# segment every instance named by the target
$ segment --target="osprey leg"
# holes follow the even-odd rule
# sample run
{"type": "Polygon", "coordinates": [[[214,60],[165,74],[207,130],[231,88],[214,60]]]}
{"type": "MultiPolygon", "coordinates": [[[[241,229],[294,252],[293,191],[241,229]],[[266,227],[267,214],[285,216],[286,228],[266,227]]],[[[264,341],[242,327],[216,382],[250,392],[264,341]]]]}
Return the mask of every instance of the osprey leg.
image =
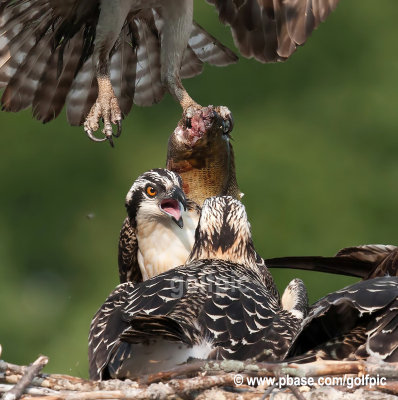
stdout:
{"type": "Polygon", "coordinates": [[[84,123],[84,129],[91,140],[98,141],[103,141],[108,140],[113,147],[113,136],[118,137],[121,133],[121,126],[122,114],[110,80],[110,59],[109,55],[120,33],[129,11],[129,6],[128,2],[119,1],[117,5],[111,3],[103,0],[101,3],[101,9],[97,27],[93,60],[96,70],[96,75],[98,86],[98,96],[95,102],[87,116],[84,123]],[[96,137],[93,133],[99,129],[99,121],[101,117],[104,125],[102,132],[106,137],[100,138],[96,137]],[[114,134],[112,124],[117,125],[117,130],[114,134]]]}

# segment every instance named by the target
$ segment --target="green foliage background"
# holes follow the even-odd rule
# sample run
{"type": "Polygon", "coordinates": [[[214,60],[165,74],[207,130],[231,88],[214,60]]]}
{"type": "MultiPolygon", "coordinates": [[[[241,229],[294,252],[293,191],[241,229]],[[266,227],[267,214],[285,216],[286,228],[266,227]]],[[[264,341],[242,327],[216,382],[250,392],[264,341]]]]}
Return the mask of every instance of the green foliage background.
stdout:
{"type": "MultiPolygon", "coordinates": [[[[232,110],[235,118],[234,140],[238,179],[252,226],[256,248],[265,257],[296,255],[332,255],[342,247],[370,243],[397,244],[398,155],[398,66],[396,14],[396,1],[342,0],[336,11],[287,63],[267,65],[244,59],[229,68],[206,67],[203,74],[185,83],[191,94],[201,104],[225,104],[232,110]]],[[[30,110],[17,114],[0,113],[1,138],[0,153],[1,176],[0,222],[0,342],[3,346],[3,358],[14,363],[29,363],[40,353],[48,355],[51,361],[47,371],[87,376],[87,334],[91,318],[104,299],[117,283],[117,243],[119,230],[125,214],[124,197],[135,178],[149,168],[164,166],[167,140],[181,115],[180,106],[167,95],[160,104],[150,108],[135,108],[124,122],[124,131],[113,150],[106,144],[91,143],[81,129],[68,126],[64,113],[56,120],[44,126],[32,119],[30,110]]],[[[272,271],[281,291],[293,277],[300,276],[308,286],[311,301],[355,281],[345,277],[295,271],[272,271]]],[[[203,1],[196,0],[196,20],[233,49],[230,31],[219,24],[214,9],[203,1]]]]}

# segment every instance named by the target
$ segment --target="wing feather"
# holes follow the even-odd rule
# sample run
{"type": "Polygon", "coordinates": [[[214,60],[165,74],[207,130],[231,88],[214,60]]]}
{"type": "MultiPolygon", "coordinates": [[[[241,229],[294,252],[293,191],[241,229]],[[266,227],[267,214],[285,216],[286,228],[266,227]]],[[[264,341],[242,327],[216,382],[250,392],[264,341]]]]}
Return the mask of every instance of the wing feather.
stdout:
{"type": "Polygon", "coordinates": [[[339,0],[243,0],[239,1],[233,0],[207,0],[216,7],[221,22],[230,26],[235,43],[242,55],[248,58],[252,57],[262,62],[268,62],[283,61],[292,55],[298,46],[303,45],[311,34],[313,30],[317,28],[337,6],[339,0]]]}
{"type": "Polygon", "coordinates": [[[119,276],[121,283],[129,281],[140,283],[143,280],[137,257],[138,251],[138,243],[135,228],[132,227],[128,218],[126,217],[123,223],[119,237],[118,254],[119,276]]]}
{"type": "Polygon", "coordinates": [[[203,69],[203,63],[196,55],[192,48],[188,45],[184,53],[184,55],[180,72],[181,79],[193,77],[201,73],[203,69]]]}
{"type": "MultiPolygon", "coordinates": [[[[303,320],[301,331],[295,339],[289,355],[300,355],[309,350],[315,349],[324,351],[324,358],[335,358],[334,354],[328,354],[328,347],[337,339],[341,341],[346,334],[350,335],[355,329],[362,327],[365,331],[364,342],[359,342],[354,350],[362,351],[361,345],[365,346],[368,355],[378,355],[384,359],[397,361],[398,355],[395,351],[398,346],[398,332],[396,327],[398,304],[398,277],[381,277],[357,283],[332,293],[317,301],[311,308],[307,317],[303,320]]],[[[341,354],[341,358],[348,358],[351,354],[341,354]]]]}
{"type": "Polygon", "coordinates": [[[365,245],[353,247],[348,247],[340,250],[335,256],[342,256],[363,261],[366,261],[374,263],[378,263],[384,259],[388,255],[393,251],[397,250],[397,246],[389,245],[374,244],[370,245],[365,245]]]}
{"type": "Polygon", "coordinates": [[[133,30],[135,26],[134,24],[126,24],[121,33],[120,38],[120,43],[111,58],[110,69],[112,87],[113,87],[115,94],[118,99],[119,105],[124,116],[128,114],[133,104],[135,88],[136,69],[137,57],[135,38],[137,33],[133,30]]]}
{"type": "Polygon", "coordinates": [[[73,83],[75,76],[75,72],[78,67],[83,46],[83,29],[65,45],[65,50],[62,56],[60,55],[61,49],[58,47],[51,57],[40,80],[40,83],[33,100],[33,113],[36,118],[44,122],[48,122],[58,116],[62,109],[69,91],[73,83]],[[58,73],[60,56],[63,60],[63,65],[60,73],[58,73]]]}
{"type": "Polygon", "coordinates": [[[23,62],[21,62],[15,73],[10,80],[3,94],[1,101],[4,110],[16,112],[29,107],[32,103],[34,96],[39,84],[40,78],[46,68],[48,61],[51,56],[49,45],[52,39],[50,34],[45,34],[45,36],[32,47],[23,62]]]}
{"type": "Polygon", "coordinates": [[[149,106],[160,101],[165,93],[165,89],[161,83],[160,66],[160,43],[159,39],[153,18],[148,12],[145,19],[141,18],[134,21],[137,27],[139,38],[139,43],[137,51],[137,61],[135,87],[134,100],[134,104],[141,106],[149,106]],[[151,28],[147,23],[152,24],[151,28]]]}
{"type": "Polygon", "coordinates": [[[189,46],[201,62],[217,66],[224,66],[235,62],[239,59],[233,52],[223,45],[215,38],[207,32],[197,23],[193,22],[191,35],[188,41],[189,46]]]}
{"type": "MultiPolygon", "coordinates": [[[[36,118],[45,122],[54,118],[58,115],[64,104],[66,96],[79,69],[83,67],[92,54],[95,31],[99,13],[99,0],[89,0],[82,2],[78,0],[4,0],[0,7],[0,87],[6,87],[2,99],[3,108],[9,111],[18,111],[33,104],[33,113],[36,118]],[[83,46],[81,37],[83,31],[83,46]]],[[[82,122],[78,111],[71,120],[82,122]]],[[[84,94],[83,98],[91,97],[91,90],[88,94],[84,94]]]]}
{"type": "Polygon", "coordinates": [[[67,109],[67,116],[68,120],[71,125],[81,125],[83,122],[85,117],[96,100],[98,87],[94,69],[92,67],[93,62],[90,57],[83,65],[75,78],[70,91],[69,92],[66,99],[67,109]]]}

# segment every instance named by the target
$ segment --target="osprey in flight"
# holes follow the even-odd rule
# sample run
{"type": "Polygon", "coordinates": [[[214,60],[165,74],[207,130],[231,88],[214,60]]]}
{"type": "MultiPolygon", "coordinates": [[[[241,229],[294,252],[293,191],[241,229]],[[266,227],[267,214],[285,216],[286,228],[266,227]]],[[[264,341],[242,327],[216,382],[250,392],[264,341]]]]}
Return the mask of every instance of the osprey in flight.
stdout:
{"type": "MultiPolygon", "coordinates": [[[[16,111],[32,106],[34,117],[44,122],[54,119],[66,103],[68,120],[73,125],[83,125],[88,136],[95,141],[109,140],[120,135],[122,117],[129,112],[133,104],[148,106],[161,100],[167,89],[181,105],[188,124],[191,113],[200,106],[188,95],[180,80],[200,74],[204,63],[221,66],[235,62],[238,57],[193,21],[193,0],[2,0],[0,6],[0,88],[5,88],[1,101],[3,110],[16,111]],[[104,126],[102,139],[94,136],[102,118],[104,126]]],[[[216,7],[221,22],[230,26],[235,43],[243,56],[263,62],[285,61],[338,4],[337,0],[207,0],[216,7]]]]}

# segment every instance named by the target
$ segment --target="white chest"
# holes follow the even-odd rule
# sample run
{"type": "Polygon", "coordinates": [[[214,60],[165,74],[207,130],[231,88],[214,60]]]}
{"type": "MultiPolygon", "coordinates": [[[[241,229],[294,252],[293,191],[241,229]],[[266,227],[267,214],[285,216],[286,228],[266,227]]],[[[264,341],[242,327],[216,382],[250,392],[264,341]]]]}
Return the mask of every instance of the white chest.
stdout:
{"type": "Polygon", "coordinates": [[[183,212],[184,227],[181,229],[170,219],[163,221],[150,221],[137,225],[138,253],[138,261],[144,281],[145,280],[177,266],[184,264],[192,248],[194,241],[194,235],[198,220],[197,215],[191,215],[191,213],[183,212]]]}

